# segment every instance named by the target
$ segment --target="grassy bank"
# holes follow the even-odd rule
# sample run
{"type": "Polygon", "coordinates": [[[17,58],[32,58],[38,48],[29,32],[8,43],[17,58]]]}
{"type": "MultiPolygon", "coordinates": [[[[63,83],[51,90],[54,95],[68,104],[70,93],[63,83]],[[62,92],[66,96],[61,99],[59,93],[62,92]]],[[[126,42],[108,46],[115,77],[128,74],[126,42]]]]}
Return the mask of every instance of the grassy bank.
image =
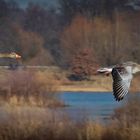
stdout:
{"type": "MultiPolygon", "coordinates": [[[[67,78],[68,74],[66,71],[62,71],[59,69],[50,69],[52,68],[45,70],[31,70],[30,73],[35,73],[38,80],[44,84],[45,84],[46,88],[49,88],[47,87],[48,83],[48,80],[50,83],[48,84],[52,84],[55,89],[55,90],[60,91],[74,91],[78,92],[80,91],[87,92],[85,91],[94,92],[112,92],[112,79],[111,75],[109,76],[97,75],[93,75],[93,76],[92,80],[78,81],[71,81],[67,78]]],[[[13,74],[17,72],[6,70],[1,69],[0,72],[0,87],[4,88],[7,87],[3,84],[10,75],[15,75],[13,74]]],[[[140,87],[138,83],[139,83],[140,79],[140,74],[139,74],[135,76],[134,77],[131,84],[130,88],[130,92],[138,92],[140,91],[140,87]]],[[[23,70],[24,72],[28,72],[30,70],[23,70]]],[[[21,70],[18,70],[18,72],[19,74],[21,70]]],[[[23,75],[22,77],[24,77],[23,75]]]]}
{"type": "Polygon", "coordinates": [[[24,105],[26,104],[32,106],[47,106],[51,107],[56,106],[63,106],[63,103],[57,100],[56,96],[55,95],[57,92],[57,88],[58,84],[57,81],[52,78],[50,74],[44,76],[42,72],[41,73],[36,71],[24,70],[8,71],[10,70],[2,70],[0,74],[0,104],[7,104],[7,103],[11,105],[24,105]]]}
{"type": "Polygon", "coordinates": [[[57,107],[63,106],[63,103],[58,100],[55,95],[59,89],[59,87],[64,86],[68,87],[72,90],[74,86],[79,90],[86,88],[86,90],[92,86],[96,88],[100,87],[100,91],[102,86],[107,90],[110,86],[110,82],[112,82],[110,77],[94,77],[94,81],[71,82],[66,79],[64,75],[62,76],[57,73],[49,73],[45,71],[26,71],[22,70],[16,71],[9,71],[5,70],[0,72],[0,85],[1,89],[0,94],[0,140],[64,140],[119,140],[140,140],[140,98],[131,99],[129,102],[122,107],[117,109],[112,115],[112,119],[109,124],[102,124],[86,118],[87,114],[85,114],[82,122],[73,122],[66,113],[60,111],[57,107]]]}
{"type": "MultiPolygon", "coordinates": [[[[111,76],[98,75],[94,75],[92,80],[86,81],[87,80],[83,81],[70,81],[67,79],[68,80],[63,80],[62,78],[61,83],[58,88],[59,88],[60,91],[68,91],[81,92],[79,91],[86,92],[112,92],[112,76],[110,75],[111,76]]],[[[140,88],[139,84],[140,80],[140,73],[139,75],[135,75],[132,80],[130,88],[130,93],[133,93],[140,92],[140,88]]]]}
{"type": "Polygon", "coordinates": [[[59,87],[61,91],[73,91],[80,92],[78,91],[87,92],[85,91],[90,92],[111,92],[112,90],[112,81],[111,77],[101,76],[94,76],[94,79],[90,81],[72,81],[62,82],[62,83],[59,87]]]}
{"type": "Polygon", "coordinates": [[[109,124],[104,125],[94,121],[84,118],[82,122],[74,122],[65,114],[59,111],[55,110],[51,110],[47,107],[38,107],[27,105],[26,107],[25,105],[19,106],[13,106],[5,105],[0,107],[0,140],[56,140],[110,140],[139,140],[140,136],[140,110],[139,106],[140,106],[139,98],[135,98],[137,99],[131,99],[127,104],[120,108],[116,110],[112,116],[112,119],[109,124]]]}

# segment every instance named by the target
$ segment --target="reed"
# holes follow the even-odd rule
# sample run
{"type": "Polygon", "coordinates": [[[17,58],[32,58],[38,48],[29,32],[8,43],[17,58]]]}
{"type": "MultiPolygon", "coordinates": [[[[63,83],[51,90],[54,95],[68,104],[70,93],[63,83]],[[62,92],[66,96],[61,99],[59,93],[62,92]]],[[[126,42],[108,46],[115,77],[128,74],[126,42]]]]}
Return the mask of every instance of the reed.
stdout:
{"type": "Polygon", "coordinates": [[[6,105],[0,108],[1,115],[0,118],[0,140],[33,140],[31,139],[38,140],[72,140],[70,139],[77,140],[127,140],[139,140],[140,136],[140,112],[138,107],[136,107],[140,104],[138,98],[136,99],[132,99],[126,104],[121,108],[117,109],[114,113],[112,120],[109,124],[105,125],[99,123],[91,120],[86,120],[82,122],[74,122],[65,114],[59,111],[55,110],[51,110],[48,108],[39,107],[35,106],[14,106],[6,105]]]}
{"type": "Polygon", "coordinates": [[[56,95],[57,91],[57,87],[58,83],[51,78],[52,77],[46,76],[45,78],[40,75],[39,72],[26,70],[18,70],[16,71],[11,71],[7,72],[7,76],[4,77],[0,82],[0,103],[3,104],[4,102],[12,105],[28,105],[47,106],[59,106],[63,105],[63,103],[57,100],[56,95]]]}
{"type": "Polygon", "coordinates": [[[48,80],[40,73],[33,72],[27,71],[12,71],[7,77],[3,85],[7,87],[1,91],[0,110],[0,140],[62,140],[122,140],[140,140],[140,97],[138,96],[135,98],[130,98],[127,103],[120,108],[116,109],[112,115],[112,120],[111,118],[110,123],[105,125],[86,118],[87,114],[85,114],[85,117],[82,122],[73,122],[67,114],[63,113],[55,107],[60,107],[61,103],[55,96],[57,87],[57,82],[55,85],[55,81],[51,80],[52,78],[48,76],[48,80]]]}

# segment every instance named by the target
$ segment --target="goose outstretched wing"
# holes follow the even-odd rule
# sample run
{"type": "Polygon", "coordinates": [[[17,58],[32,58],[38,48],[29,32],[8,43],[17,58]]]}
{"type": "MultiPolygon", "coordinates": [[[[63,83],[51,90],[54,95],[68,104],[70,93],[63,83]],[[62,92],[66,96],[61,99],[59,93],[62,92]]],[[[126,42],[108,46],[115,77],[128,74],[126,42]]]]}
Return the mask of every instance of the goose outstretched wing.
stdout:
{"type": "Polygon", "coordinates": [[[117,102],[118,101],[119,101],[123,99],[124,97],[128,92],[132,78],[133,77],[132,74],[132,68],[130,67],[126,68],[122,67],[120,68],[113,68],[112,70],[113,86],[113,94],[117,102]]]}

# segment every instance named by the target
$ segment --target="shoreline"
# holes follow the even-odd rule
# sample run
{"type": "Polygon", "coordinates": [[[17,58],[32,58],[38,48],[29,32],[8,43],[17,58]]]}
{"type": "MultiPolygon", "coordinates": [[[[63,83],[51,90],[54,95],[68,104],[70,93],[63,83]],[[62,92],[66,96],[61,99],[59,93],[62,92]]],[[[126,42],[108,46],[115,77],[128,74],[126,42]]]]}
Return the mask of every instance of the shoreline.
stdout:
{"type": "MultiPolygon", "coordinates": [[[[112,82],[113,82],[111,77],[109,75],[108,77],[104,76],[100,76],[96,75],[98,76],[94,76],[94,80],[90,81],[83,81],[77,82],[73,82],[67,81],[69,82],[63,82],[58,86],[58,90],[62,92],[113,92],[112,82]]],[[[140,88],[139,84],[140,80],[140,74],[136,76],[135,75],[132,81],[129,89],[129,93],[138,93],[140,92],[140,88]]]]}
{"type": "Polygon", "coordinates": [[[112,92],[112,90],[107,88],[92,87],[86,87],[82,86],[84,87],[76,86],[68,86],[62,85],[58,87],[58,91],[63,92],[112,92]]]}
{"type": "MultiPolygon", "coordinates": [[[[94,87],[85,87],[71,86],[66,86],[62,85],[58,87],[57,90],[59,92],[84,92],[82,93],[87,92],[96,92],[101,93],[99,92],[103,93],[102,92],[108,93],[112,93],[113,91],[113,89],[104,88],[94,87]]],[[[133,94],[137,93],[140,93],[140,90],[134,89],[132,88],[134,87],[130,88],[131,89],[127,92],[130,93],[135,93],[133,94]]]]}

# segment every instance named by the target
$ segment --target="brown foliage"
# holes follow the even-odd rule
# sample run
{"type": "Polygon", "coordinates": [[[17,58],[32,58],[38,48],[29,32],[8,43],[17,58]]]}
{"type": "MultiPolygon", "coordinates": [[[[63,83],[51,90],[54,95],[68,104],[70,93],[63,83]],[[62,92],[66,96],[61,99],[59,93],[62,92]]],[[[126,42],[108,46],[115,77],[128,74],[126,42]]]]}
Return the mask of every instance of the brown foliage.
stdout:
{"type": "Polygon", "coordinates": [[[89,20],[81,16],[78,16],[74,18],[73,21],[70,26],[66,27],[61,37],[61,46],[64,52],[63,56],[64,55],[66,62],[72,71],[73,75],[72,76],[75,80],[76,78],[77,77],[80,81],[80,79],[84,79],[91,75],[95,69],[97,63],[96,54],[96,53],[93,48],[93,42],[92,37],[93,31],[92,26],[93,28],[93,21],[91,20],[89,20]]]}
{"type": "Polygon", "coordinates": [[[76,16],[73,20],[70,26],[66,27],[64,31],[61,38],[61,45],[63,48],[65,52],[65,55],[68,60],[72,58],[75,54],[76,56],[78,51],[83,50],[83,48],[90,48],[94,50],[94,54],[92,55],[91,59],[95,58],[99,60],[99,62],[103,64],[110,63],[110,57],[113,56],[114,56],[112,59],[112,62],[115,57],[114,53],[114,48],[112,43],[114,40],[113,41],[112,30],[112,22],[104,18],[99,17],[98,19],[97,16],[94,20],[85,18],[85,17],[80,16],[76,16]]]}
{"type": "Polygon", "coordinates": [[[127,139],[130,140],[139,140],[140,136],[140,109],[139,107],[140,103],[140,99],[139,95],[129,99],[127,103],[122,107],[119,108],[115,110],[115,112],[113,116],[113,120],[111,124],[111,125],[108,126],[103,136],[103,139],[106,140],[110,139],[113,140],[118,140],[116,139],[123,140],[127,139]]]}
{"type": "Polygon", "coordinates": [[[89,121],[84,118],[85,120],[81,122],[80,121],[76,123],[71,121],[64,113],[63,115],[58,111],[50,111],[50,110],[46,108],[28,107],[30,106],[24,107],[10,107],[12,106],[1,107],[1,112],[6,116],[4,119],[2,114],[0,117],[1,122],[0,129],[0,139],[5,140],[3,139],[12,140],[20,140],[18,139],[25,140],[33,140],[31,139],[40,140],[48,139],[53,140],[107,140],[139,140],[140,136],[140,119],[139,98],[136,99],[132,99],[128,103],[128,104],[118,110],[115,115],[115,118],[111,124],[100,124],[96,122],[91,120],[89,121]]]}
{"type": "Polygon", "coordinates": [[[14,51],[21,55],[22,56],[22,60],[24,61],[31,60],[29,59],[36,57],[41,51],[45,51],[43,49],[44,41],[42,37],[35,33],[34,32],[26,31],[18,24],[17,23],[13,23],[9,24],[8,23],[4,25],[3,26],[5,27],[0,27],[1,32],[2,36],[0,36],[0,43],[1,41],[0,51],[3,52],[10,53],[8,52],[14,51]]]}
{"type": "Polygon", "coordinates": [[[92,48],[83,48],[85,49],[81,50],[78,52],[77,53],[72,59],[71,61],[70,68],[72,72],[71,79],[72,77],[76,80],[89,79],[90,76],[94,74],[95,74],[97,68],[97,64],[98,65],[96,60],[94,59],[93,58],[93,53],[94,55],[92,48]]]}
{"type": "Polygon", "coordinates": [[[5,91],[1,91],[1,97],[0,95],[1,101],[1,102],[6,101],[6,103],[13,104],[18,105],[16,104],[22,105],[27,104],[41,106],[54,106],[61,102],[56,101],[55,94],[57,90],[57,82],[56,82],[51,78],[43,79],[37,72],[33,71],[24,70],[20,70],[18,71],[10,71],[10,73],[8,73],[8,77],[5,77],[5,81],[0,81],[4,84],[3,85],[1,88],[2,90],[4,86],[6,90],[5,91]],[[3,93],[4,92],[6,93],[3,93]]]}
{"type": "Polygon", "coordinates": [[[35,65],[49,65],[54,64],[54,61],[52,56],[48,50],[46,49],[44,49],[44,41],[43,37],[38,34],[34,32],[23,30],[20,26],[16,25],[13,26],[15,27],[13,27],[16,32],[17,36],[17,52],[18,50],[22,57],[22,59],[26,64],[35,65]]]}
{"type": "Polygon", "coordinates": [[[133,98],[128,100],[128,101],[124,106],[117,109],[116,109],[113,117],[115,121],[116,120],[117,121],[120,128],[128,128],[139,127],[140,125],[140,107],[139,109],[140,103],[140,98],[138,94],[137,96],[133,97],[133,98]]]}
{"type": "Polygon", "coordinates": [[[43,41],[42,37],[35,33],[27,31],[24,30],[17,25],[14,26],[16,33],[17,31],[17,36],[18,48],[21,54],[23,59],[25,60],[36,56],[42,49],[44,41],[43,41]]]}
{"type": "Polygon", "coordinates": [[[74,18],[73,21],[70,26],[66,27],[61,37],[61,45],[63,48],[66,54],[67,55],[71,55],[69,56],[76,54],[78,50],[82,50],[80,49],[87,47],[85,48],[89,48],[92,47],[93,43],[92,45],[92,37],[91,39],[92,32],[93,22],[81,16],[78,16],[74,18]]]}
{"type": "Polygon", "coordinates": [[[42,64],[42,66],[46,65],[49,66],[54,64],[55,63],[54,60],[53,56],[50,54],[48,50],[42,48],[40,51],[40,52],[37,53],[37,55],[26,62],[27,65],[37,65],[41,66],[42,64]]]}
{"type": "Polygon", "coordinates": [[[84,17],[80,16],[75,17],[70,25],[66,27],[61,37],[61,45],[65,52],[65,54],[64,54],[68,60],[74,56],[80,50],[87,47],[88,48],[92,48],[94,51],[93,57],[97,59],[102,65],[110,65],[118,63],[124,61],[132,60],[136,60],[139,61],[138,57],[139,55],[139,32],[140,30],[137,25],[139,21],[139,14],[138,12],[134,14],[127,12],[123,12],[115,11],[114,17],[114,21],[112,21],[104,17],[96,17],[93,19],[88,19],[84,17]],[[130,22],[130,18],[131,16],[132,20],[130,22]]]}

